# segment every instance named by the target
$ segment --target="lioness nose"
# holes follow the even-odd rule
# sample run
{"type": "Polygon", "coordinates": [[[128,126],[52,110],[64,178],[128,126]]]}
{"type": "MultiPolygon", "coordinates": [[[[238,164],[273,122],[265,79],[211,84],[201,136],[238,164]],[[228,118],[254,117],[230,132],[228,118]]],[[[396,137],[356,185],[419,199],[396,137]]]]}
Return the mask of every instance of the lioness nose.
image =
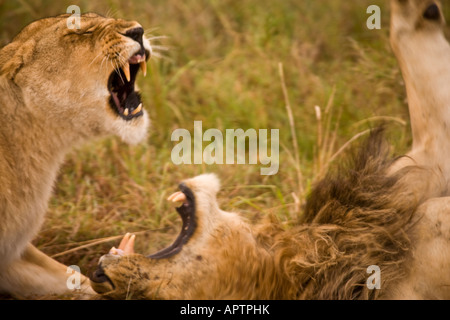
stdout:
{"type": "Polygon", "coordinates": [[[126,30],[125,36],[129,37],[142,45],[142,39],[144,31],[142,27],[139,27],[131,29],[127,31],[126,30]]]}

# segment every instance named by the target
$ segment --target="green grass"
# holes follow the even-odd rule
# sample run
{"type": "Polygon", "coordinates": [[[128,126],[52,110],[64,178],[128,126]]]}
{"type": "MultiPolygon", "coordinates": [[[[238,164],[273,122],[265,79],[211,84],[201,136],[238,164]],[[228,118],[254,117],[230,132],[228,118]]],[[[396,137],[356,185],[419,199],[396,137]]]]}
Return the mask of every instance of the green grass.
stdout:
{"type": "MultiPolygon", "coordinates": [[[[253,221],[273,213],[287,226],[301,214],[300,205],[314,181],[327,168],[331,156],[352,137],[380,123],[377,117],[392,117],[405,122],[389,121],[389,136],[397,154],[407,151],[411,141],[408,113],[401,75],[389,45],[389,14],[388,1],[296,0],[249,0],[245,1],[213,0],[97,1],[76,1],[22,0],[18,1],[0,1],[0,45],[7,44],[21,28],[35,19],[64,12],[69,4],[78,4],[83,12],[91,11],[140,22],[154,36],[168,36],[153,44],[167,46],[169,51],[157,50],[165,58],[151,60],[146,78],[140,77],[139,82],[145,105],[153,121],[148,141],[138,146],[130,147],[113,138],[88,144],[69,155],[57,181],[46,222],[35,243],[41,250],[52,255],[75,249],[56,258],[64,263],[79,265],[84,273],[92,272],[100,256],[119,241],[110,241],[86,247],[79,247],[89,241],[93,241],[130,232],[143,232],[137,239],[137,250],[149,253],[167,244],[176,236],[180,224],[177,214],[164,199],[174,191],[181,180],[206,172],[216,172],[224,184],[218,198],[223,209],[237,211],[253,221]],[[280,167],[277,176],[260,176],[260,165],[173,165],[170,155],[174,144],[170,139],[173,129],[186,128],[192,132],[194,120],[203,120],[203,129],[272,128],[280,128],[280,167]],[[382,30],[366,29],[366,9],[373,3],[382,8],[382,30]],[[298,143],[294,147],[279,70],[280,62],[283,66],[285,87],[292,111],[298,143]],[[322,119],[317,121],[315,106],[321,107],[322,119]]],[[[447,21],[450,16],[446,5],[447,21]]]]}

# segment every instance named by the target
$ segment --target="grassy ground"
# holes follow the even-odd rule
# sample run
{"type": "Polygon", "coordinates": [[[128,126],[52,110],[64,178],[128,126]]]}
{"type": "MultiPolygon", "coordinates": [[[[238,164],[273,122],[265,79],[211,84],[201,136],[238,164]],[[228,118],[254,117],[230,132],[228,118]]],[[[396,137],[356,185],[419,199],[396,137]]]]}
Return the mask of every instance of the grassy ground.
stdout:
{"type": "MultiPolygon", "coordinates": [[[[90,1],[0,0],[0,45],[7,44],[21,28],[35,19],[64,12],[69,4],[78,4],[83,12],[93,11],[106,15],[139,21],[154,36],[168,36],[154,41],[155,49],[163,58],[152,58],[147,77],[139,79],[145,105],[153,121],[149,139],[140,146],[130,147],[113,138],[89,144],[69,155],[57,181],[46,222],[34,243],[42,250],[67,265],[77,264],[87,274],[93,271],[100,256],[119,241],[116,237],[128,232],[138,232],[137,250],[149,253],[169,243],[176,236],[180,223],[176,213],[164,199],[174,191],[181,180],[206,172],[216,172],[224,185],[219,197],[222,209],[238,211],[253,220],[272,213],[287,225],[301,214],[300,206],[312,183],[330,165],[330,160],[339,161],[340,156],[332,156],[353,137],[378,124],[381,118],[389,117],[389,136],[397,154],[405,153],[410,143],[409,118],[401,75],[388,43],[389,29],[389,14],[388,1],[298,0],[220,0],[166,0],[142,1],[118,0],[90,1]],[[171,160],[171,151],[175,143],[170,140],[173,129],[186,128],[192,132],[194,120],[203,120],[203,128],[234,129],[280,129],[280,167],[277,175],[260,176],[260,165],[174,165],[171,160]],[[372,4],[380,5],[382,12],[382,30],[368,30],[366,8],[372,4]],[[286,107],[287,102],[291,106],[295,133],[293,137],[286,107]],[[321,120],[317,119],[316,106],[321,108],[321,120]],[[285,77],[279,76],[281,66],[285,77]]],[[[450,19],[449,5],[444,3],[446,15],[450,19]]]]}

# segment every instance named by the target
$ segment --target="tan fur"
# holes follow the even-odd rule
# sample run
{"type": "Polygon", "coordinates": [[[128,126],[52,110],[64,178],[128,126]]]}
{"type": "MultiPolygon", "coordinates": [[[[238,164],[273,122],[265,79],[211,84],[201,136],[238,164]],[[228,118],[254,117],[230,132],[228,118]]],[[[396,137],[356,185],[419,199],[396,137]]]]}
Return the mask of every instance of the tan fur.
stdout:
{"type": "Polygon", "coordinates": [[[100,269],[109,281],[91,281],[92,287],[103,297],[118,299],[130,298],[137,299],[428,299],[450,299],[450,277],[446,271],[450,266],[450,249],[448,245],[450,234],[449,201],[445,198],[427,201],[422,205],[420,200],[411,203],[403,194],[408,193],[408,175],[421,168],[407,168],[393,175],[388,173],[392,161],[387,156],[387,146],[381,141],[379,131],[374,133],[348,165],[340,168],[337,175],[330,175],[316,185],[309,198],[304,220],[296,226],[286,230],[275,220],[253,226],[237,214],[223,211],[219,208],[215,196],[220,184],[214,175],[202,175],[184,182],[195,195],[197,229],[192,237],[177,254],[169,258],[155,259],[138,254],[117,255],[109,253],[100,259],[100,269]],[[367,268],[372,265],[380,266],[381,289],[374,289],[367,286],[368,275],[367,268]]]}
{"type": "Polygon", "coordinates": [[[167,259],[154,259],[137,254],[116,255],[108,254],[101,258],[99,268],[110,281],[91,281],[93,288],[105,298],[182,299],[450,299],[450,214],[450,198],[441,196],[448,195],[449,172],[448,153],[450,109],[450,47],[443,34],[443,20],[442,13],[432,19],[425,19],[425,12],[436,0],[391,0],[392,15],[391,42],[401,67],[407,88],[414,142],[412,150],[407,156],[394,160],[388,156],[387,147],[380,139],[380,131],[375,131],[364,146],[345,164],[316,184],[309,196],[302,221],[287,231],[274,221],[253,227],[237,214],[225,212],[218,208],[215,198],[219,183],[213,175],[203,175],[184,182],[195,194],[198,227],[194,235],[179,253],[167,259]],[[372,289],[367,286],[367,268],[371,265],[380,266],[381,289],[372,289]]]}
{"type": "Polygon", "coordinates": [[[450,46],[444,35],[443,27],[445,23],[441,12],[439,20],[429,20],[424,17],[424,13],[430,5],[435,4],[441,9],[441,2],[434,0],[391,0],[391,20],[390,37],[391,45],[399,63],[406,86],[412,131],[413,141],[412,150],[408,153],[408,157],[403,158],[393,166],[392,172],[409,165],[419,165],[429,172],[412,178],[411,185],[427,198],[437,196],[449,195],[450,171],[449,155],[450,145],[450,92],[449,88],[450,78],[450,46]]]}
{"type": "Polygon", "coordinates": [[[272,290],[267,291],[261,296],[261,292],[255,289],[255,284],[260,283],[278,285],[273,272],[275,267],[272,256],[263,247],[259,247],[250,226],[238,214],[220,211],[215,198],[216,194],[219,189],[219,180],[213,175],[204,175],[184,182],[194,192],[197,206],[197,221],[198,225],[196,233],[183,251],[170,259],[152,260],[137,254],[127,255],[120,259],[112,255],[102,256],[101,263],[106,269],[106,273],[115,285],[115,290],[109,291],[111,287],[106,283],[99,284],[92,281],[94,288],[100,292],[105,292],[109,297],[118,298],[130,297],[135,298],[166,299],[226,299],[243,297],[254,298],[271,298],[272,290]],[[248,261],[268,262],[264,266],[248,261]]]}
{"type": "Polygon", "coordinates": [[[110,281],[92,281],[92,287],[104,297],[119,299],[129,298],[138,299],[339,299],[450,298],[450,278],[445,272],[450,265],[447,242],[450,235],[450,221],[445,214],[428,215],[429,208],[419,207],[419,203],[405,203],[401,196],[407,188],[404,183],[411,168],[393,177],[387,174],[390,162],[386,157],[386,149],[378,143],[374,153],[366,153],[367,148],[362,149],[363,160],[362,167],[356,168],[354,176],[343,170],[341,176],[324,178],[323,183],[315,187],[309,199],[312,211],[315,202],[323,204],[309,219],[288,230],[284,230],[276,220],[253,226],[237,214],[223,211],[218,207],[215,197],[218,185],[217,177],[205,174],[184,182],[193,191],[197,207],[196,216],[198,227],[194,235],[179,253],[167,259],[154,259],[138,254],[121,255],[107,254],[100,259],[100,268],[110,281]],[[367,267],[377,265],[381,270],[381,289],[369,289],[366,284],[368,278],[367,267]],[[384,193],[379,193],[377,186],[370,188],[378,180],[383,187],[384,193]],[[443,253],[438,260],[432,255],[433,249],[443,253]],[[326,185],[330,186],[325,195],[321,189],[326,185]],[[328,192],[337,188],[336,193],[328,192]]]}
{"type": "Polygon", "coordinates": [[[391,172],[410,165],[417,165],[424,169],[408,177],[411,193],[428,200],[419,208],[416,214],[423,217],[414,237],[414,252],[413,259],[415,268],[410,269],[408,276],[399,285],[398,289],[392,293],[391,298],[423,298],[432,299],[450,296],[450,278],[444,270],[448,270],[450,266],[450,250],[448,245],[450,216],[449,197],[450,169],[449,165],[450,117],[450,45],[444,35],[443,28],[445,23],[440,2],[431,0],[391,0],[391,45],[401,68],[407,92],[413,138],[413,146],[407,157],[403,158],[393,165],[391,172]],[[440,10],[438,19],[426,19],[425,10],[435,3],[440,10]]]}
{"type": "MultiPolygon", "coordinates": [[[[147,114],[129,121],[124,120],[114,113],[108,104],[109,94],[107,87],[108,78],[113,70],[121,65],[115,56],[116,51],[126,59],[141,47],[138,43],[119,34],[140,25],[136,22],[105,18],[94,14],[86,14],[81,17],[81,30],[69,30],[66,23],[68,14],[35,21],[20,32],[11,43],[0,50],[0,221],[0,290],[19,296],[68,292],[66,281],[68,274],[65,267],[41,253],[30,244],[42,225],[48,202],[57,173],[66,153],[78,144],[91,139],[113,134],[120,136],[125,142],[138,143],[145,138],[149,122],[147,114]]],[[[83,277],[83,290],[90,290],[83,277]]],[[[150,51],[150,44],[144,40],[144,46],[150,51]]]]}
{"type": "Polygon", "coordinates": [[[450,276],[447,270],[450,270],[450,248],[449,244],[450,236],[450,198],[444,197],[431,199],[420,206],[415,214],[418,221],[411,236],[412,242],[411,250],[412,254],[408,262],[409,266],[406,276],[386,295],[385,299],[450,299],[450,276]]]}

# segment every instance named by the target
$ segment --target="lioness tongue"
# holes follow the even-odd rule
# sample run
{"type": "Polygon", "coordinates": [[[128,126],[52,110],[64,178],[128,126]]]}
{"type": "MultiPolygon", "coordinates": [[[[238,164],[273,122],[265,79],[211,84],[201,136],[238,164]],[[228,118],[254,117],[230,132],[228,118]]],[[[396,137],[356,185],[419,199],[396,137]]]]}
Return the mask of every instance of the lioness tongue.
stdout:
{"type": "Polygon", "coordinates": [[[122,110],[118,110],[122,112],[123,109],[124,108],[121,108],[121,106],[117,93],[113,92],[111,92],[111,96],[112,96],[117,107],[120,109],[122,109],[122,110]]]}

